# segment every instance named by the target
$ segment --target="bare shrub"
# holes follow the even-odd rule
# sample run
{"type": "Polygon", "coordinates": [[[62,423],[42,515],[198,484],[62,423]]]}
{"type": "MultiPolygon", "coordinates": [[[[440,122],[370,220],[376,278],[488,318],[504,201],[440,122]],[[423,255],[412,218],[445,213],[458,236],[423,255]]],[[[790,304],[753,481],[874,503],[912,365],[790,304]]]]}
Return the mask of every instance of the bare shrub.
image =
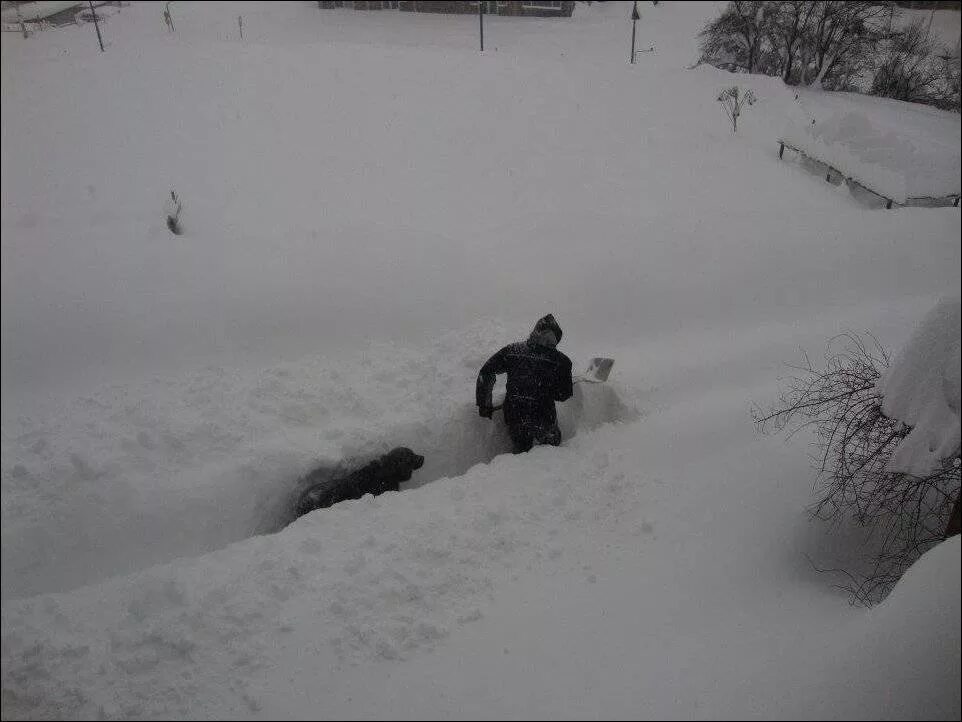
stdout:
{"type": "Polygon", "coordinates": [[[175,192],[171,189],[170,199],[167,203],[166,219],[166,223],[169,230],[176,235],[182,235],[183,229],[179,220],[179,216],[182,209],[182,205],[175,192]]]}
{"type": "Polygon", "coordinates": [[[716,99],[723,104],[725,111],[733,125],[733,132],[737,132],[737,123],[740,115],[741,115],[744,104],[753,105],[756,99],[752,90],[747,90],[743,94],[738,86],[733,86],[722,91],[716,99]]]}
{"type": "Polygon", "coordinates": [[[813,489],[816,499],[810,509],[812,516],[837,523],[848,518],[871,530],[869,552],[872,560],[867,572],[856,574],[845,572],[850,583],[842,586],[850,592],[853,603],[870,605],[884,598],[912,562],[953,531],[951,516],[957,516],[960,482],[959,450],[928,476],[920,477],[892,470],[887,465],[900,441],[912,430],[908,425],[884,415],[879,379],[891,360],[874,336],[867,341],[849,332],[829,341],[822,368],[815,367],[807,356],[801,365],[789,367],[796,372],[780,395],[777,403],[767,410],[755,409],[752,416],[761,431],[787,431],[790,436],[806,428],[814,431],[812,461],[818,472],[813,489]]]}

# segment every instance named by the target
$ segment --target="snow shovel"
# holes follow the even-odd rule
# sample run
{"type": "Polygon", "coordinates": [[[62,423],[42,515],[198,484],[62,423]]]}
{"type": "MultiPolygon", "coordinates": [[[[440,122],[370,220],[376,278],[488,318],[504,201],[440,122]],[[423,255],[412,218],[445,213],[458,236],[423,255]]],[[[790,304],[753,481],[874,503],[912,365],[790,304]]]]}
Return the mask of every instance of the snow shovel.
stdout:
{"type": "MultiPolygon", "coordinates": [[[[609,375],[615,359],[603,357],[594,357],[590,361],[584,375],[573,375],[573,383],[585,382],[588,383],[602,383],[607,381],[609,375]]],[[[495,411],[501,409],[503,405],[504,395],[502,391],[499,395],[502,399],[491,408],[495,411]]]]}
{"type": "Polygon", "coordinates": [[[591,359],[587,369],[583,375],[572,378],[576,383],[580,381],[594,383],[599,383],[607,381],[609,375],[615,359],[602,357],[596,357],[591,359]]]}

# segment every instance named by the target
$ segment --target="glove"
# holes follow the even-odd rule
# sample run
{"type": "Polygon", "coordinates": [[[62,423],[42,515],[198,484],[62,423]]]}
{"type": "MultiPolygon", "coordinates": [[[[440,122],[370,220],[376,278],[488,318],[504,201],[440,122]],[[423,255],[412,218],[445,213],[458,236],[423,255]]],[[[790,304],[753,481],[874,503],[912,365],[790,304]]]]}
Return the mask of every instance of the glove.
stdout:
{"type": "Polygon", "coordinates": [[[493,408],[490,406],[479,406],[478,409],[479,415],[484,418],[491,419],[493,414],[493,408]]]}

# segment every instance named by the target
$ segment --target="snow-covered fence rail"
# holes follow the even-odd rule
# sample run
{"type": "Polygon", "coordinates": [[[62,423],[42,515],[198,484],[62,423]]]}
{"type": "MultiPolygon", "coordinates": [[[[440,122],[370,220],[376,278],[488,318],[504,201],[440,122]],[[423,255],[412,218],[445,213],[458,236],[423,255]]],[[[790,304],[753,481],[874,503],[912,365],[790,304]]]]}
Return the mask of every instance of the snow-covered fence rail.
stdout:
{"type": "Polygon", "coordinates": [[[895,197],[896,194],[878,190],[872,187],[865,181],[845,172],[809,151],[801,149],[783,138],[779,138],[779,159],[783,158],[785,147],[800,155],[823,165],[827,168],[826,181],[831,181],[833,172],[837,178],[843,179],[848,183],[879,197],[886,201],[886,209],[891,209],[894,204],[905,206],[930,207],[959,206],[960,194],[959,190],[942,196],[909,196],[895,197]]]}

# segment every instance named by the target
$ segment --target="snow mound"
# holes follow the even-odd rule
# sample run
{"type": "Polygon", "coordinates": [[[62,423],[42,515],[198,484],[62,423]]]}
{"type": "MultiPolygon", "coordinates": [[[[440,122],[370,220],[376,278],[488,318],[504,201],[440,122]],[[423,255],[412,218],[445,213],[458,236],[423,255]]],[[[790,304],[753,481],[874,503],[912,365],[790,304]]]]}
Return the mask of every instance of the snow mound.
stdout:
{"type": "Polygon", "coordinates": [[[911,433],[900,443],[889,464],[891,470],[922,476],[928,475],[945,459],[958,452],[960,441],[960,325],[962,321],[962,306],[957,298],[942,301],[926,316],[897,361],[882,378],[883,409],[886,414],[913,427],[911,433]]]}
{"type": "Polygon", "coordinates": [[[908,569],[886,600],[867,615],[861,639],[854,639],[853,650],[858,661],[854,685],[856,689],[870,686],[886,701],[890,719],[957,719],[962,698],[960,694],[960,648],[962,644],[960,629],[962,586],[962,538],[957,535],[929,550],[908,569]]]}

